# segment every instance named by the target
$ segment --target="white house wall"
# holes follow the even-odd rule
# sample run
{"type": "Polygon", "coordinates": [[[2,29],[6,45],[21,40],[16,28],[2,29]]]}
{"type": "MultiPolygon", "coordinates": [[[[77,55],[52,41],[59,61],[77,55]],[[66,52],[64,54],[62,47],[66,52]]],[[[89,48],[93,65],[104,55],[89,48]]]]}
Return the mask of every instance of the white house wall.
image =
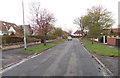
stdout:
{"type": "Polygon", "coordinates": [[[2,31],[0,31],[0,35],[3,35],[2,31]]]}
{"type": "Polygon", "coordinates": [[[7,31],[12,32],[16,33],[15,29],[11,26],[9,30],[7,31]]]}

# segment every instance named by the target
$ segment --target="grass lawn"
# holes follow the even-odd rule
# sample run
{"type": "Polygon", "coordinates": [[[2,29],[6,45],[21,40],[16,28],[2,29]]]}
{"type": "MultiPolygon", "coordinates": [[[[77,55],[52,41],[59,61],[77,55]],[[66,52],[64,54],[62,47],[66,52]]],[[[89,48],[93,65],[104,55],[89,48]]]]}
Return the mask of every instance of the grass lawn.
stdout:
{"type": "Polygon", "coordinates": [[[82,39],[84,40],[80,40],[90,52],[93,52],[97,54],[105,56],[118,57],[119,56],[120,58],[120,54],[118,54],[118,49],[116,48],[110,47],[106,45],[98,43],[93,42],[95,43],[93,44],[90,43],[92,42],[86,39],[82,39]]]}
{"type": "Polygon", "coordinates": [[[24,53],[31,54],[38,53],[42,52],[48,49],[53,47],[58,44],[64,43],[64,40],[58,40],[60,41],[56,41],[52,43],[48,43],[45,47],[43,44],[37,45],[38,46],[31,48],[26,49],[28,50],[22,50],[19,52],[24,53]]]}

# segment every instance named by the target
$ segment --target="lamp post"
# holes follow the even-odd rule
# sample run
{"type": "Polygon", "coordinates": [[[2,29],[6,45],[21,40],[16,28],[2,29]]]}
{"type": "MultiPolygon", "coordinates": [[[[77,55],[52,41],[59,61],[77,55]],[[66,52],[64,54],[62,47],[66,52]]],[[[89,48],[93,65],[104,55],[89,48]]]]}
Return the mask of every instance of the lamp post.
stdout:
{"type": "Polygon", "coordinates": [[[22,7],[23,17],[23,21],[24,33],[24,47],[25,51],[27,47],[26,44],[26,31],[25,24],[24,11],[24,4],[23,0],[22,1],[22,7]]]}

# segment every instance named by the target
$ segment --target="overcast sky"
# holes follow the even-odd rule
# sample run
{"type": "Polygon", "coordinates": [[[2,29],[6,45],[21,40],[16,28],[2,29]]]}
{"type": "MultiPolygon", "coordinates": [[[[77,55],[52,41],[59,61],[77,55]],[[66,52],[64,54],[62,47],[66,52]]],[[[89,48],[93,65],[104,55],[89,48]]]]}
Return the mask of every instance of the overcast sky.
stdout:
{"type": "MultiPolygon", "coordinates": [[[[112,12],[113,16],[113,18],[115,21],[116,22],[113,27],[117,27],[118,21],[117,23],[118,19],[118,1],[120,0],[24,0],[25,10],[25,23],[28,24],[29,22],[29,6],[28,4],[34,1],[42,3],[41,4],[41,8],[45,8],[51,12],[54,13],[55,16],[57,20],[55,24],[55,26],[60,27],[62,27],[62,29],[67,30],[72,29],[73,31],[77,30],[77,28],[78,26],[73,24],[73,20],[78,17],[80,17],[80,16],[85,14],[87,11],[87,9],[92,7],[93,6],[98,6],[100,5],[112,12]]],[[[18,25],[23,24],[22,15],[22,0],[1,0],[0,3],[0,20],[3,21],[15,23],[18,25]]]]}

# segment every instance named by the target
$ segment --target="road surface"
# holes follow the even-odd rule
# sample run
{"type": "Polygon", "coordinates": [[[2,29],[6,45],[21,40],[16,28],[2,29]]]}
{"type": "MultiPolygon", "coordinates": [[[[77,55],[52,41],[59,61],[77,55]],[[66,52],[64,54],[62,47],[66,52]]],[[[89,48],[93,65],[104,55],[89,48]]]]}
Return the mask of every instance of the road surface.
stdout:
{"type": "Polygon", "coordinates": [[[79,41],[78,39],[74,39],[71,41],[66,41],[65,43],[61,44],[58,45],[32,58],[21,63],[13,66],[7,69],[3,70],[2,75],[5,76],[104,76],[108,75],[92,57],[92,56],[83,46],[79,41]]]}
{"type": "MultiPolygon", "coordinates": [[[[24,54],[19,52],[22,50],[24,50],[24,47],[19,47],[21,48],[18,48],[7,50],[2,51],[1,55],[2,53],[1,58],[2,56],[2,68],[6,68],[6,66],[13,64],[22,60],[23,59],[28,57],[29,56],[31,55],[29,54],[24,54]]],[[[42,44],[38,44],[29,46],[27,47],[30,48],[37,46],[35,45],[40,45],[42,44]]]]}

